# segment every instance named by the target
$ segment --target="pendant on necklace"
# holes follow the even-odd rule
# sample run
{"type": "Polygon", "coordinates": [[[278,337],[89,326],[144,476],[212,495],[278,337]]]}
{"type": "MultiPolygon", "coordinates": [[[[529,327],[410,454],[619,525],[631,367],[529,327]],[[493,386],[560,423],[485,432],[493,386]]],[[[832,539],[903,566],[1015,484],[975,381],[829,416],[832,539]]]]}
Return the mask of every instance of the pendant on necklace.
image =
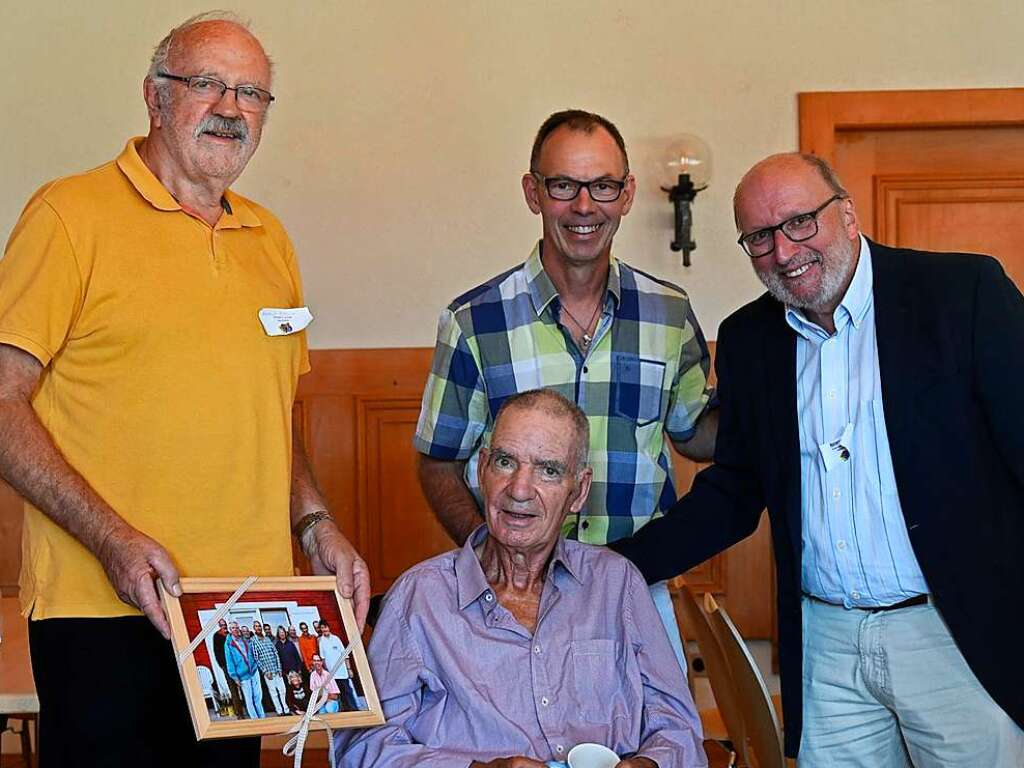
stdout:
{"type": "Polygon", "coordinates": [[[588,333],[584,333],[582,337],[582,345],[585,349],[589,347],[593,339],[588,333]]]}

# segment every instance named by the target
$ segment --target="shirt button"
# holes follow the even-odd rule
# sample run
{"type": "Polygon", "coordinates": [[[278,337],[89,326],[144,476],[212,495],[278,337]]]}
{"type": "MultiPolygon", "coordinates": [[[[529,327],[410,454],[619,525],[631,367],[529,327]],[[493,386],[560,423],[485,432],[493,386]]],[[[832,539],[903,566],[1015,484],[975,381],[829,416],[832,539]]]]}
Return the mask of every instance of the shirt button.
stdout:
{"type": "Polygon", "coordinates": [[[582,368],[584,374],[590,373],[589,372],[589,368],[586,366],[584,366],[583,369],[582,368]]]}
{"type": "Polygon", "coordinates": [[[564,751],[564,749],[563,745],[556,745],[556,752],[560,754],[564,751]]]}
{"type": "Polygon", "coordinates": [[[833,400],[837,398],[837,393],[835,389],[832,389],[827,392],[827,396],[829,400],[833,400]]]}
{"type": "Polygon", "coordinates": [[[487,592],[484,597],[486,602],[492,602],[494,599],[493,594],[489,592],[487,592]]]}
{"type": "Polygon", "coordinates": [[[581,524],[581,529],[585,530],[589,528],[589,521],[584,520],[581,524]]]}
{"type": "Polygon", "coordinates": [[[541,649],[539,645],[535,645],[534,648],[534,653],[538,655],[541,653],[541,649]]]}
{"type": "Polygon", "coordinates": [[[542,697],[541,700],[541,705],[547,707],[549,704],[549,699],[546,697],[542,697]]]}
{"type": "Polygon", "coordinates": [[[832,496],[838,500],[841,496],[841,492],[839,488],[834,488],[832,492],[832,496]]]}
{"type": "Polygon", "coordinates": [[[851,593],[851,597],[855,600],[856,600],[860,599],[861,595],[858,591],[852,591],[851,593]]]}
{"type": "Polygon", "coordinates": [[[836,545],[837,549],[842,550],[846,549],[846,544],[845,540],[837,540],[836,545]]]}

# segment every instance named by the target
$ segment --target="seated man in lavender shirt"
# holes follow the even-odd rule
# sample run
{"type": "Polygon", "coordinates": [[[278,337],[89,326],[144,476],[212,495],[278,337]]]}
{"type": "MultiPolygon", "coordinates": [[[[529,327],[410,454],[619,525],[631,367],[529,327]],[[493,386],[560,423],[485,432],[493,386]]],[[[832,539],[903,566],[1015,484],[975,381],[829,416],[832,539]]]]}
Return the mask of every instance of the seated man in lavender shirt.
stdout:
{"type": "Polygon", "coordinates": [[[341,736],[336,744],[342,765],[354,767],[537,768],[562,762],[577,743],[599,742],[622,756],[617,768],[677,768],[706,765],[700,726],[686,683],[644,580],[631,564],[608,550],[560,537],[563,518],[584,506],[592,479],[587,463],[588,422],[576,406],[552,390],[536,390],[509,397],[499,410],[490,446],[482,450],[478,469],[486,519],[462,548],[425,561],[403,574],[387,595],[369,647],[369,658],[387,719],[386,725],[341,736]]]}

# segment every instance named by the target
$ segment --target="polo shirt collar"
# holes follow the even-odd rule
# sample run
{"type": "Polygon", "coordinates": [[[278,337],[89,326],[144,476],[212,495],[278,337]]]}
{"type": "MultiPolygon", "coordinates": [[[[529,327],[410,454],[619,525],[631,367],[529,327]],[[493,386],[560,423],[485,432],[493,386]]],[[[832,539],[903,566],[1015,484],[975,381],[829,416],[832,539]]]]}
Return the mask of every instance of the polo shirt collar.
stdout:
{"type": "MultiPolygon", "coordinates": [[[[557,290],[544,268],[541,256],[542,241],[538,241],[524,265],[528,287],[535,312],[538,317],[558,294],[557,290]]],[[[617,306],[621,295],[621,280],[618,260],[611,255],[607,290],[612,296],[617,306]]]]}
{"type": "MultiPolygon", "coordinates": [[[[144,162],[138,152],[138,148],[144,140],[144,137],[132,137],[116,160],[118,166],[141,196],[155,208],[164,211],[181,211],[182,207],[144,162]]],[[[224,212],[217,224],[217,229],[224,229],[261,226],[261,220],[245,199],[237,195],[229,189],[224,194],[224,212]]]]}
{"type": "MultiPolygon", "coordinates": [[[[475,529],[456,556],[454,566],[457,584],[457,593],[459,610],[463,610],[492,589],[485,576],[475,550],[485,539],[489,532],[485,522],[475,529]]],[[[552,579],[562,569],[577,582],[583,584],[580,576],[582,553],[578,550],[569,551],[564,537],[560,535],[556,542],[547,576],[552,579]]]]}

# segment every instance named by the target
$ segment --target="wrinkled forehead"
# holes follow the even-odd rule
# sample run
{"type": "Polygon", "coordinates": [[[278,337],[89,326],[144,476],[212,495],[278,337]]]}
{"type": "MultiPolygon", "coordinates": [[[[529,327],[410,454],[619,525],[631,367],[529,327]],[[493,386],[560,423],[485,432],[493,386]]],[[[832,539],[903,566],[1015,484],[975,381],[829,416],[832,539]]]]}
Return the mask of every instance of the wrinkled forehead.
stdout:
{"type": "Polygon", "coordinates": [[[502,411],[491,436],[491,449],[507,452],[521,459],[567,461],[571,458],[576,427],[569,416],[552,412],[544,407],[519,407],[514,405],[502,411]]]}

